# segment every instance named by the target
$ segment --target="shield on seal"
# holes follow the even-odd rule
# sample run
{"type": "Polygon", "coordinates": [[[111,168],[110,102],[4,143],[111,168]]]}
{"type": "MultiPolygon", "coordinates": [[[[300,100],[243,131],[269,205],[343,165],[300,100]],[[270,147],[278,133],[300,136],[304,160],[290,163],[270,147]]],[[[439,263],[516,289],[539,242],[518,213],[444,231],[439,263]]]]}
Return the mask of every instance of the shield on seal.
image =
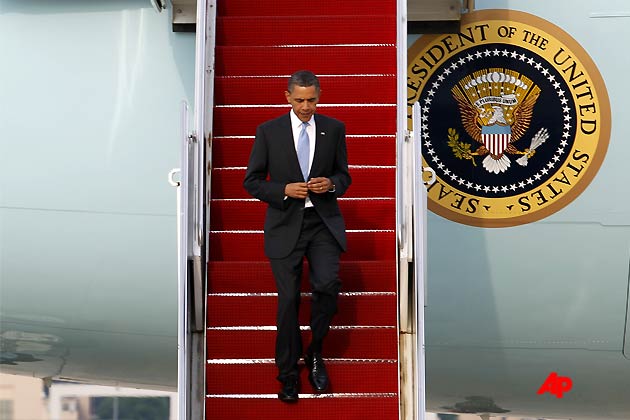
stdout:
{"type": "Polygon", "coordinates": [[[489,151],[491,155],[497,156],[501,156],[503,152],[507,147],[511,139],[511,126],[499,124],[495,124],[490,126],[482,126],[482,135],[481,133],[482,140],[485,146],[489,151]]]}

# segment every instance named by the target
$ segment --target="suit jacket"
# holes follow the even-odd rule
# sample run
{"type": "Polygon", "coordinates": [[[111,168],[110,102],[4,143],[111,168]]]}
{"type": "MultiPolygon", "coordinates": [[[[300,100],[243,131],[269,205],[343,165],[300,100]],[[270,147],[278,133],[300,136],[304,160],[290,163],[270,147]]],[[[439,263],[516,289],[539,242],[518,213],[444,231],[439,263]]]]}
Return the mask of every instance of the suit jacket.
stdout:
{"type": "MultiPolygon", "coordinates": [[[[290,114],[286,114],[277,118],[266,122],[258,126],[244,181],[244,188],[254,197],[268,204],[264,227],[265,254],[270,258],[284,258],[294,249],[300,234],[303,217],[305,200],[285,197],[285,187],[287,183],[304,182],[295,147],[291,125],[290,114]]],[[[335,191],[319,194],[309,192],[309,196],[317,212],[339,244],[342,250],[346,250],[345,224],[336,199],[343,195],[351,183],[351,179],[348,169],[345,136],[345,126],[341,121],[315,113],[316,135],[315,151],[309,177],[328,177],[335,186],[335,191]]]]}

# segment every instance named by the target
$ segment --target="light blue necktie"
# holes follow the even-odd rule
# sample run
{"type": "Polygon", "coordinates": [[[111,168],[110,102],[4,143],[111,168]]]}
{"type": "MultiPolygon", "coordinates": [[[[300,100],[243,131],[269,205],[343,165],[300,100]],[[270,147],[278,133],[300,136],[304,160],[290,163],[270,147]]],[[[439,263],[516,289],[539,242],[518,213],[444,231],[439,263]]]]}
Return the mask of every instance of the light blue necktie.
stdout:
{"type": "Polygon", "coordinates": [[[309,167],[309,156],[310,152],[309,141],[309,137],[307,132],[308,122],[303,122],[301,131],[299,135],[297,151],[299,163],[304,177],[304,181],[308,181],[309,167]]]}

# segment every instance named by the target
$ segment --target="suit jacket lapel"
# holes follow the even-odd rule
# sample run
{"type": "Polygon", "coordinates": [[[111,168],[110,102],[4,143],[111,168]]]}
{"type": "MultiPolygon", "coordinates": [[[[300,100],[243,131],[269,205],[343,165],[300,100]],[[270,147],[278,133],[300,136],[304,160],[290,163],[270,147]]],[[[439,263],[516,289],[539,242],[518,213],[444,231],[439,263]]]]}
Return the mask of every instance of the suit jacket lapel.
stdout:
{"type": "Polygon", "coordinates": [[[279,136],[287,153],[287,160],[289,168],[289,172],[298,175],[299,173],[299,178],[302,178],[302,172],[300,167],[296,149],[295,148],[291,123],[291,119],[288,113],[287,113],[285,118],[282,118],[281,123],[279,127],[281,131],[279,136]]]}
{"type": "Polygon", "coordinates": [[[315,148],[313,160],[311,167],[311,173],[318,173],[318,167],[323,157],[323,142],[326,141],[326,136],[327,128],[323,120],[315,114],[315,123],[316,127],[315,140],[315,148]]]}

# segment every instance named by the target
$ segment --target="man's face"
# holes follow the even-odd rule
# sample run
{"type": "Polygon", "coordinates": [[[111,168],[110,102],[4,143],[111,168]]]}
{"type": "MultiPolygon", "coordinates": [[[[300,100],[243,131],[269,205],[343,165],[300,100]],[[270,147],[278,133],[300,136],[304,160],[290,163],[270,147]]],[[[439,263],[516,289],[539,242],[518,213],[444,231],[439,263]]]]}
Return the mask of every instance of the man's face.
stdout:
{"type": "Polygon", "coordinates": [[[309,121],[311,117],[315,112],[319,98],[319,94],[314,86],[305,87],[294,85],[292,92],[285,91],[285,95],[289,104],[291,104],[293,111],[298,117],[303,122],[309,121]]]}

